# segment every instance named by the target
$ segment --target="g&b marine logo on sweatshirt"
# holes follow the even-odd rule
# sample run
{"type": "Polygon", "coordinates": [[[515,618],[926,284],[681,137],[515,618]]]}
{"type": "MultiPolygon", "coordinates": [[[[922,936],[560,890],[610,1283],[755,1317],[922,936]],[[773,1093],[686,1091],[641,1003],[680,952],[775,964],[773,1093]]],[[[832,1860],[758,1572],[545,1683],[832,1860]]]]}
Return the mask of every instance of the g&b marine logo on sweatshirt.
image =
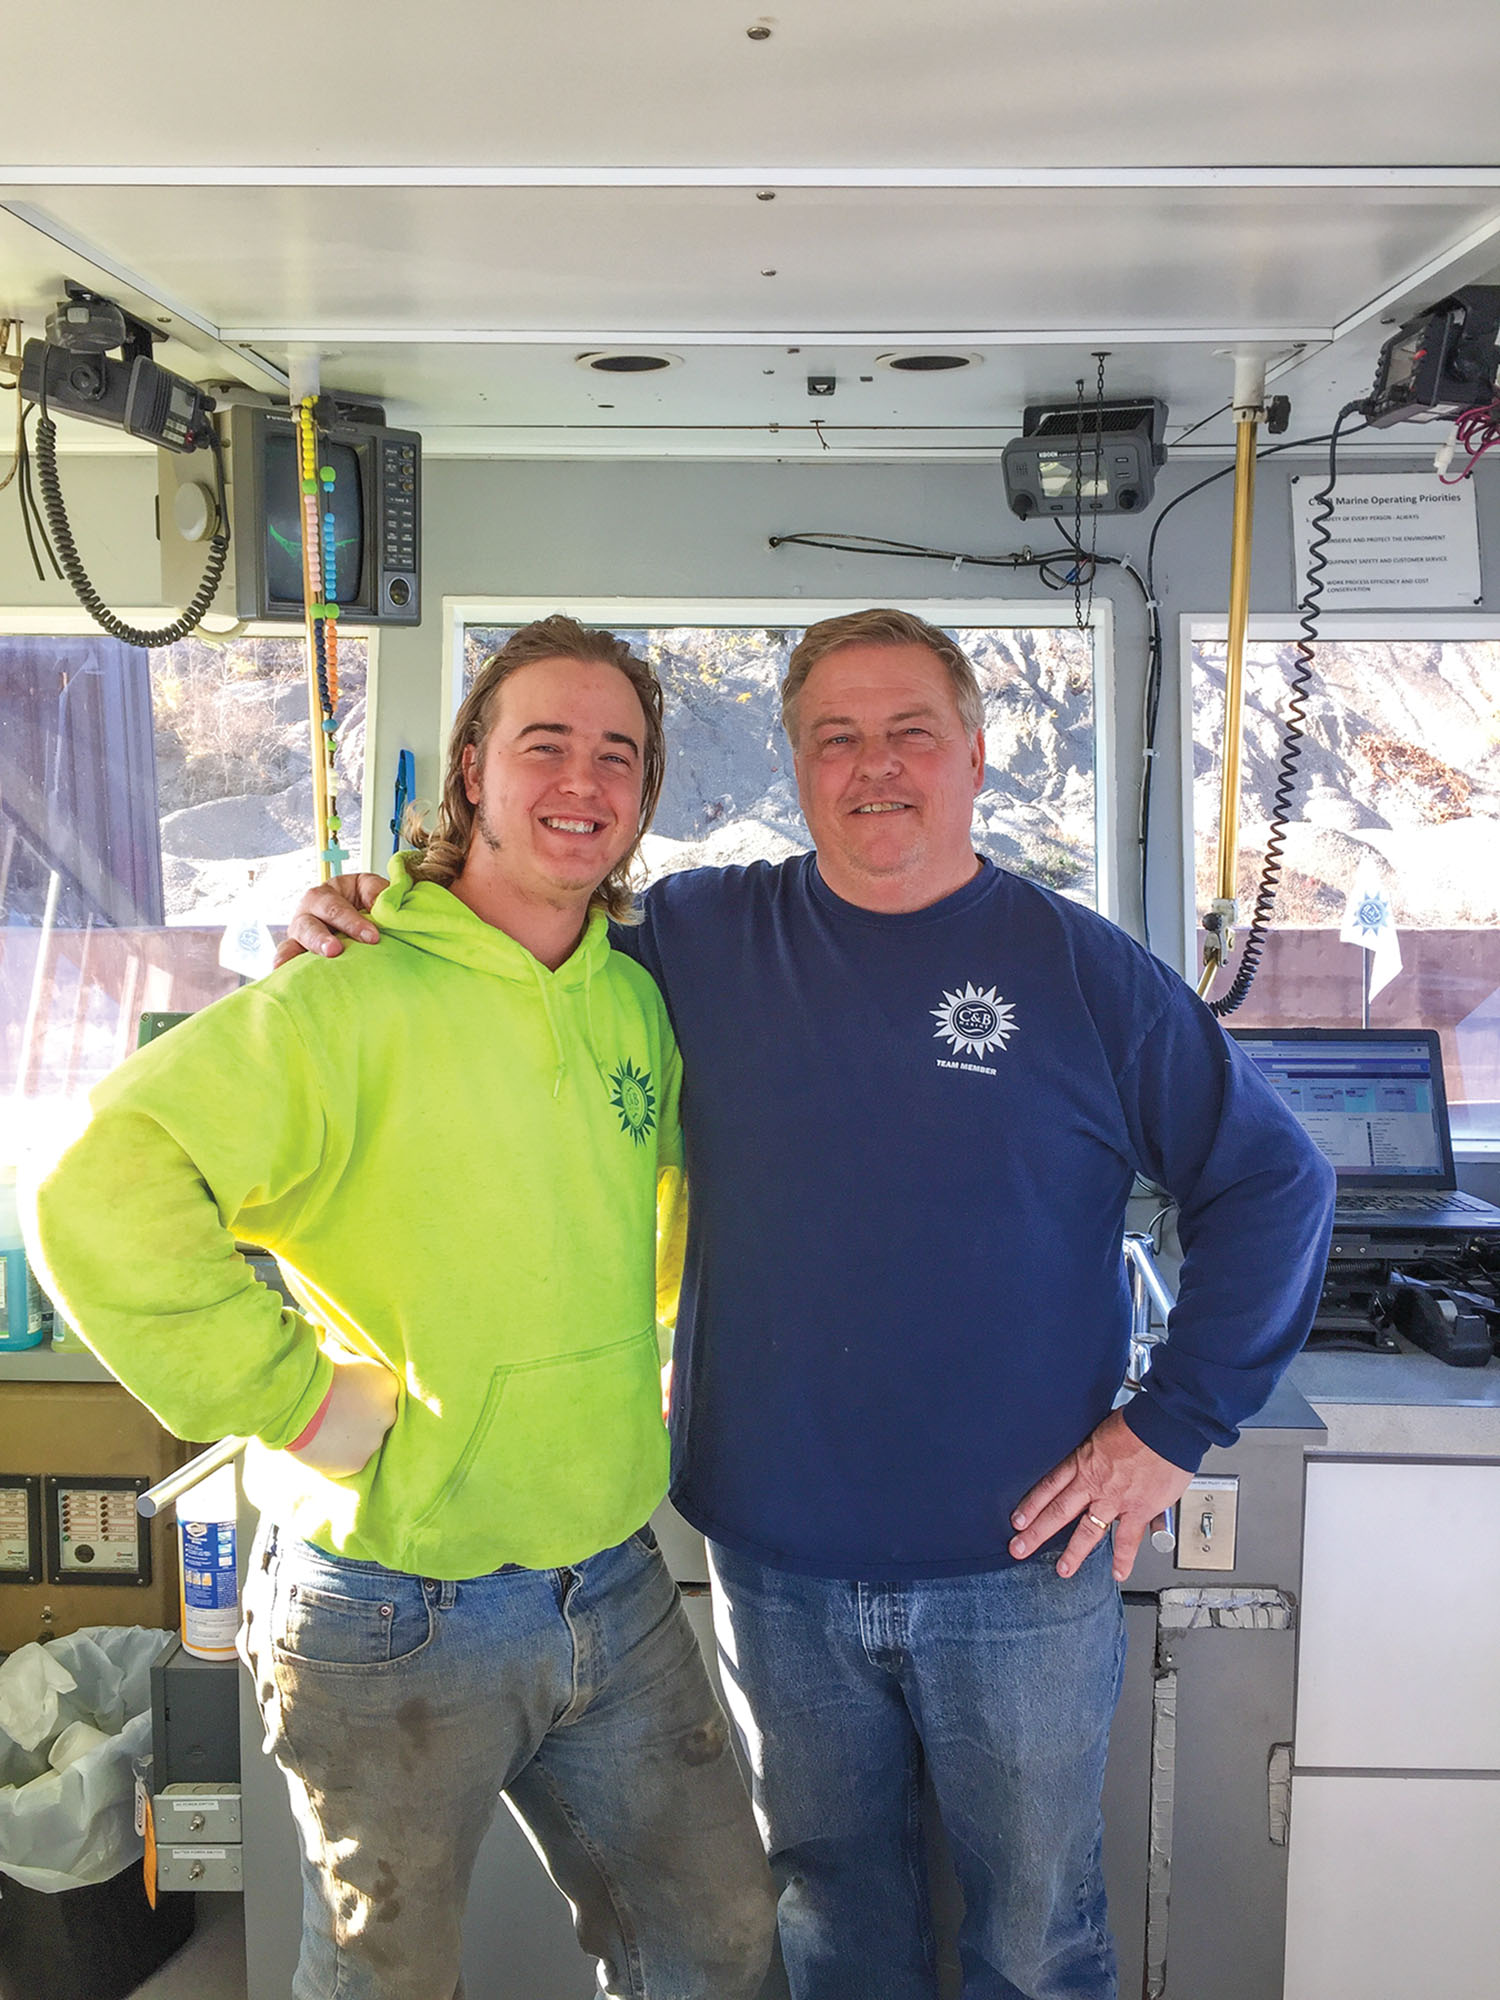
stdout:
{"type": "Polygon", "coordinates": [[[977,989],[971,981],[960,991],[944,992],[942,1005],[930,1010],[938,1024],[934,1038],[947,1042],[953,1051],[953,1058],[938,1057],[938,1066],[994,1075],[997,1070],[981,1061],[962,1061],[963,1056],[982,1058],[993,1048],[1004,1050],[1010,1036],[1018,1031],[1013,1006],[1003,1000],[995,988],[977,989]]]}
{"type": "Polygon", "coordinates": [[[628,1134],[636,1145],[645,1145],[648,1134],[655,1129],[656,1121],[655,1113],[656,1099],[649,1070],[636,1070],[628,1058],[608,1077],[612,1088],[610,1101],[620,1118],[622,1133],[628,1134]]]}

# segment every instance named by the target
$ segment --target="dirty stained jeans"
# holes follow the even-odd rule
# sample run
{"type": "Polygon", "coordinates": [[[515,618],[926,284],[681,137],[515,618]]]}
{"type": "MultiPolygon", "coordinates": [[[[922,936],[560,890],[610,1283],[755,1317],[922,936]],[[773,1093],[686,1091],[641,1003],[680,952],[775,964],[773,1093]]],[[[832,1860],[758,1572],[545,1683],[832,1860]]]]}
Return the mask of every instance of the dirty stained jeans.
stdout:
{"type": "Polygon", "coordinates": [[[292,2000],[462,2000],[461,1923],[473,1861],[504,1789],[538,1842],[554,1880],[575,1907],[579,1944],[598,1961],[599,1992],[617,2000],[748,2000],[760,1987],[774,1928],[774,1896],[726,1729],[682,1605],[649,1531],[566,1569],[505,1570],[463,1582],[432,1581],[329,1555],[263,1524],[251,1558],[240,1650],[255,1679],[270,1750],[286,1774],[303,1849],[304,1929],[292,2000]]]}

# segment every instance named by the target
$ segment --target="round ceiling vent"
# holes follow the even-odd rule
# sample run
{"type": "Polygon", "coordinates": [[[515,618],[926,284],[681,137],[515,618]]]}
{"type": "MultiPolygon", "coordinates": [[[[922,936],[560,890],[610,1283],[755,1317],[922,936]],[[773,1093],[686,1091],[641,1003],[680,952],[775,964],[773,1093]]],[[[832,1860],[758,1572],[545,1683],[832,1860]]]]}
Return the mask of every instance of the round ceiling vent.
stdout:
{"type": "Polygon", "coordinates": [[[905,350],[881,355],[877,359],[877,366],[898,372],[921,373],[942,373],[969,368],[981,364],[981,355],[951,351],[905,350]]]}
{"type": "Polygon", "coordinates": [[[642,375],[656,373],[680,364],[680,357],[656,352],[636,350],[610,350],[581,353],[576,358],[577,365],[593,371],[616,376],[642,375]]]}

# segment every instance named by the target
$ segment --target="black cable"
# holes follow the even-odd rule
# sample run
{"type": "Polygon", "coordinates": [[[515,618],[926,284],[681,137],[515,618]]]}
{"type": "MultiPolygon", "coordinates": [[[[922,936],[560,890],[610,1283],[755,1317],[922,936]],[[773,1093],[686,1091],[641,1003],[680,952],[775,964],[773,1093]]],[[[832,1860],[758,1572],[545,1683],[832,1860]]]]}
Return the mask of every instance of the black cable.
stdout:
{"type": "Polygon", "coordinates": [[[1039,567],[1053,558],[1028,550],[1014,555],[984,556],[838,531],[801,531],[768,537],[768,546],[773,550],[790,544],[830,551],[946,561],[956,568],[963,565],[1006,568],[1039,567]]]}
{"type": "Polygon", "coordinates": [[[1305,733],[1303,725],[1315,657],[1319,601],[1323,591],[1322,573],[1328,564],[1324,551],[1330,541],[1339,436],[1346,418],[1364,409],[1364,398],[1347,404],[1340,410],[1329,438],[1328,482],[1315,497],[1304,592],[1299,608],[1302,636],[1297,643],[1297,659],[1291,674],[1288,708],[1269,823],[1261,878],[1236,974],[1224,996],[1207,1004],[1218,1019],[1237,1011],[1252,986],[1266,944],[1278,891],[1296,774],[1305,733]]]}
{"type": "Polygon", "coordinates": [[[65,580],[49,537],[33,485],[32,458],[24,426],[36,406],[28,403],[23,414],[20,478],[18,492],[26,538],[39,581],[47,581],[38,551],[38,543],[45,554],[56,579],[65,580]]]}
{"type": "MultiPolygon", "coordinates": [[[[1161,527],[1174,508],[1234,471],[1232,462],[1203,477],[1171,499],[1156,518],[1148,542],[1145,572],[1145,588],[1154,626],[1149,643],[1143,719],[1143,766],[1138,822],[1140,850],[1140,882],[1145,942],[1150,943],[1148,901],[1149,837],[1156,737],[1163,677],[1164,647],[1155,577],[1156,543],[1161,527]]],[[[1256,452],[1257,461],[1285,451],[1330,442],[1332,432],[1269,444],[1256,452]]]]}
{"type": "Polygon", "coordinates": [[[38,582],[46,583],[46,574],[37,547],[32,525],[29,456],[24,426],[32,406],[28,405],[23,413],[18,448],[18,464],[20,476],[17,486],[17,498],[28,548],[38,582]]]}
{"type": "MultiPolygon", "coordinates": [[[[1079,590],[1086,573],[1091,588],[1097,565],[1123,568],[1141,590],[1148,621],[1147,665],[1143,720],[1143,763],[1138,821],[1143,938],[1149,949],[1149,841],[1154,764],[1164,666],[1164,637],[1155,580],[1155,552],[1160,528],[1174,508],[1236,470],[1232,461],[1175,495],[1156,518],[1148,542],[1144,577],[1128,559],[1085,549],[1057,516],[1053,522],[1074,562],[1071,573],[1055,574],[1056,554],[1025,552],[1016,555],[988,557],[865,536],[809,531],[769,538],[769,546],[799,545],[839,552],[915,558],[1011,569],[1035,568],[1044,586],[1055,591],[1079,590]]],[[[1257,942],[1249,977],[1230,1006],[1214,1009],[1229,1012],[1243,1001],[1264,947],[1264,925],[1259,935],[1255,925],[1274,905],[1300,743],[1311,652],[1292,679],[1293,703],[1284,734],[1275,803],[1281,818],[1272,820],[1281,837],[1267,901],[1264,873],[1244,951],[1257,942]]],[[[1256,451],[1257,460],[1329,441],[1330,445],[1330,486],[1316,498],[1321,503],[1330,495],[1336,470],[1335,449],[1346,417],[1364,407],[1356,401],[1340,412],[1333,432],[1280,441],[1256,451]]],[[[1315,547],[1320,551],[1328,539],[1326,532],[1315,547]]],[[[1330,499],[1320,525],[1333,511],[1330,499]]]]}
{"type": "MultiPolygon", "coordinates": [[[[1073,588],[1071,572],[1059,577],[1055,573],[1059,550],[1034,551],[1028,548],[1014,554],[987,556],[837,531],[801,531],[768,537],[767,547],[802,546],[825,551],[945,562],[955,569],[963,566],[990,567],[1013,570],[1034,569],[1048,588],[1060,592],[1073,588]]],[[[1127,558],[1083,551],[1072,544],[1059,520],[1057,524],[1069,552],[1077,555],[1083,562],[1124,569],[1145,597],[1148,589],[1138,569],[1127,558]]]]}
{"type": "Polygon", "coordinates": [[[43,404],[37,427],[36,455],[43,505],[53,544],[63,573],[81,604],[102,629],[125,644],[150,649],[173,644],[192,633],[211,606],[224,572],[230,543],[223,449],[215,426],[209,425],[209,443],[215,457],[219,527],[209,542],[209,551],[200,585],[183,613],[166,627],[148,631],[128,625],[107,607],[88,575],[76,548],[60,484],[56,454],[56,428],[43,404]]]}
{"type": "MultiPolygon", "coordinates": [[[[1142,574],[1128,557],[1101,554],[1095,549],[1085,549],[1071,537],[1059,516],[1053,520],[1068,551],[1086,566],[1118,567],[1130,575],[1142,593],[1143,600],[1149,600],[1149,588],[1142,574]]],[[[1071,569],[1060,584],[1051,584],[1052,588],[1072,588],[1073,576],[1071,569]]],[[[1057,558],[1057,551],[1043,558],[1042,567],[1049,567],[1057,558]]]]}

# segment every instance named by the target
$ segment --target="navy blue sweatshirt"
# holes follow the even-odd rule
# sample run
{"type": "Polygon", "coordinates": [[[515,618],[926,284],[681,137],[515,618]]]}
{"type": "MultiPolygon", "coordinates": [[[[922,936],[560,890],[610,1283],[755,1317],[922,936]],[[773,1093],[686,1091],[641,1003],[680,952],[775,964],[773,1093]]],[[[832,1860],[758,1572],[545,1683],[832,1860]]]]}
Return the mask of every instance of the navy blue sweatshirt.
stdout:
{"type": "Polygon", "coordinates": [[[1010,1512],[1025,1491],[1104,1419],[1123,1378],[1130,1316],[1120,1247],[1125,1207],[1136,1170],[1177,1198],[1185,1261],[1169,1337],[1125,1420],[1152,1449],[1186,1470],[1259,1408],[1305,1336],[1319,1291],[1330,1228],[1332,1174],[1279,1101],[1180,978],[1103,918],[988,864],[956,894],[914,914],[874,914],[836,898],[807,854],[780,865],[678,873],[648,891],[641,928],[616,934],[661,984],[682,1050],[690,1221],[674,1388],[674,1502],[709,1537],[780,1568],[822,1575],[897,1578],[1006,1567],[1010,1512]]]}

